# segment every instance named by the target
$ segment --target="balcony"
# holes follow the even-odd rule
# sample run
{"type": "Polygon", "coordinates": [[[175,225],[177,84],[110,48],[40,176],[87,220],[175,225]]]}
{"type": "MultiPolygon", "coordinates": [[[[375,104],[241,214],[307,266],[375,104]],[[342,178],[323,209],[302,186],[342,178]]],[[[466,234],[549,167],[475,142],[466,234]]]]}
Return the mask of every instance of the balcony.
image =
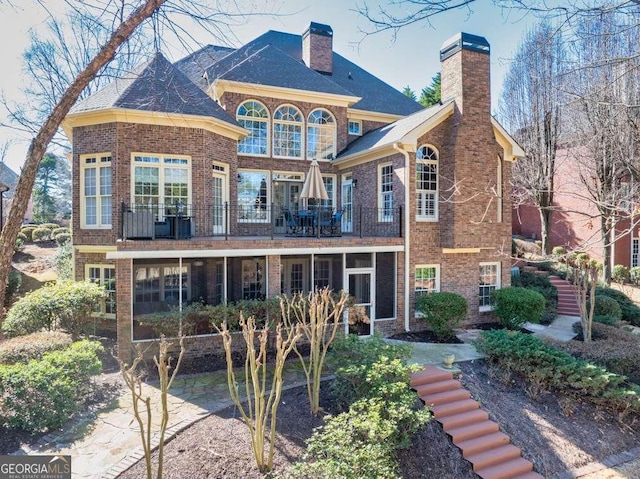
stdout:
{"type": "Polygon", "coordinates": [[[121,203],[120,239],[145,239],[162,240],[215,237],[227,239],[237,237],[251,237],[274,238],[278,237],[313,238],[339,237],[344,236],[365,238],[370,237],[398,238],[403,236],[402,207],[382,209],[378,208],[356,207],[350,210],[339,210],[323,207],[317,207],[306,210],[296,210],[277,205],[256,204],[242,205],[228,203],[218,204],[181,204],[169,205],[153,204],[147,205],[121,203]]]}

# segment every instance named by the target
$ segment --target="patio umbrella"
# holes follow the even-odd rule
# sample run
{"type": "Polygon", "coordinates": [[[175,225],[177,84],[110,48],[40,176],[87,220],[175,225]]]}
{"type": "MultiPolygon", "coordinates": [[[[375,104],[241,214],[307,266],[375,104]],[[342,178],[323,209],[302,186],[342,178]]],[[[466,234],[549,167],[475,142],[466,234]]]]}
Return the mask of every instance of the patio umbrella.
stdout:
{"type": "Polygon", "coordinates": [[[304,200],[312,199],[325,200],[329,199],[326,189],[323,182],[318,162],[314,159],[312,162],[299,197],[304,200]]]}

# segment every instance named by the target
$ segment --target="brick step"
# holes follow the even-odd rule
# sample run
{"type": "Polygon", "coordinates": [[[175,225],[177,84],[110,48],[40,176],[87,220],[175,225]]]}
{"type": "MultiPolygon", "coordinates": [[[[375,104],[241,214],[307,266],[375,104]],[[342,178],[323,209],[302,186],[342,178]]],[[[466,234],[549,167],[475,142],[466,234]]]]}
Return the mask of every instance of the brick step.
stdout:
{"type": "Polygon", "coordinates": [[[429,395],[420,396],[420,399],[428,406],[432,406],[444,404],[462,400],[471,398],[470,392],[464,389],[457,389],[459,390],[446,391],[429,395]]]}
{"type": "Polygon", "coordinates": [[[505,445],[489,449],[485,451],[466,457],[467,460],[473,464],[473,470],[475,471],[490,467],[491,466],[517,458],[521,457],[521,450],[511,444],[505,445]]]}
{"type": "Polygon", "coordinates": [[[533,471],[531,471],[526,473],[515,476],[513,479],[545,479],[545,477],[538,473],[533,471]]]}
{"type": "Polygon", "coordinates": [[[511,479],[516,477],[520,474],[522,474],[533,471],[533,465],[530,461],[520,458],[513,459],[475,471],[482,479],[511,479]]]}
{"type": "Polygon", "coordinates": [[[452,379],[421,385],[414,388],[420,397],[421,396],[428,395],[451,390],[460,389],[461,385],[460,381],[452,379]]]}
{"type": "Polygon", "coordinates": [[[463,412],[442,418],[438,419],[438,420],[442,425],[445,432],[467,425],[483,422],[489,419],[488,413],[484,410],[480,409],[463,412]]]}
{"type": "Polygon", "coordinates": [[[577,308],[557,308],[556,313],[557,315],[572,316],[580,316],[580,310],[577,308]]]}
{"type": "Polygon", "coordinates": [[[453,442],[466,440],[493,433],[498,432],[499,428],[498,424],[489,420],[466,425],[451,429],[445,432],[451,436],[453,442]]]}
{"type": "Polygon", "coordinates": [[[434,366],[425,366],[424,370],[412,374],[410,378],[410,383],[413,388],[424,384],[428,384],[441,381],[453,379],[453,374],[434,366]]]}
{"type": "Polygon", "coordinates": [[[458,448],[462,450],[465,459],[469,456],[479,453],[491,448],[498,447],[509,444],[510,440],[509,436],[501,432],[496,432],[494,433],[460,441],[453,441],[458,448]]]}
{"type": "Polygon", "coordinates": [[[472,410],[479,409],[480,406],[478,402],[472,399],[463,399],[465,400],[456,401],[448,403],[435,406],[432,407],[432,412],[434,416],[438,420],[447,416],[463,412],[472,410]]]}

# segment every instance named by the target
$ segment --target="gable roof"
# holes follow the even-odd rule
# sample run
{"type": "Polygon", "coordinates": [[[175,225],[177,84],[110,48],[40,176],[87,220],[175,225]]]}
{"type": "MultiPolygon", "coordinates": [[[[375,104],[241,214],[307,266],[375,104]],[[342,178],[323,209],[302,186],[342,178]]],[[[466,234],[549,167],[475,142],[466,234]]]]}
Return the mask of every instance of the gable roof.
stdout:
{"type": "Polygon", "coordinates": [[[76,104],[70,111],[70,115],[112,108],[117,108],[130,110],[211,117],[238,127],[237,122],[203,91],[187,78],[185,74],[169,62],[161,53],[157,53],[153,58],[129,74],[117,79],[93,95],[76,104]]]}
{"type": "Polygon", "coordinates": [[[13,189],[14,191],[20,176],[16,173],[3,162],[0,162],[0,183],[11,188],[3,194],[4,199],[13,197],[13,189]]]}
{"type": "MultiPolygon", "coordinates": [[[[208,82],[212,83],[217,79],[237,80],[243,82],[327,93],[336,93],[360,98],[351,108],[359,110],[402,116],[406,116],[422,109],[422,106],[370,73],[333,51],[333,71],[331,75],[321,74],[307,67],[302,61],[302,36],[275,31],[269,31],[224,57],[213,61],[211,65],[205,69],[208,82]],[[230,72],[240,66],[240,71],[230,72]],[[282,54],[290,58],[285,60],[282,54]]],[[[175,64],[182,67],[183,59],[175,64]]],[[[197,84],[203,87],[203,82],[197,84]]]]}
{"type": "Polygon", "coordinates": [[[448,117],[453,114],[454,104],[453,99],[444,103],[427,108],[370,132],[349,144],[347,148],[338,155],[335,162],[340,163],[363,155],[394,148],[394,144],[399,143],[416,142],[418,138],[448,117]]]}

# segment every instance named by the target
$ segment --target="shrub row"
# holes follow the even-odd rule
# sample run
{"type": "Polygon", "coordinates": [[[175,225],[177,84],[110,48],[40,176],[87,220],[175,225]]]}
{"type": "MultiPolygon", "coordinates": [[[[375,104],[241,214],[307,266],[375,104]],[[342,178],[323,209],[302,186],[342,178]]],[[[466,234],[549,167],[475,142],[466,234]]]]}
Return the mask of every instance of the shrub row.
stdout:
{"type": "Polygon", "coordinates": [[[0,344],[0,364],[26,363],[33,359],[41,359],[44,354],[51,351],[61,350],[70,346],[72,342],[71,338],[68,334],[57,331],[43,331],[10,339],[0,344]]]}
{"type": "Polygon", "coordinates": [[[607,296],[615,300],[621,308],[621,320],[626,321],[636,326],[640,326],[640,308],[629,298],[622,292],[616,289],[608,287],[602,287],[600,286],[596,288],[596,296],[607,296]]]}
{"type": "Polygon", "coordinates": [[[331,363],[344,365],[336,370],[336,380],[340,385],[333,392],[340,394],[346,391],[349,398],[359,398],[349,405],[348,411],[328,418],[323,426],[315,430],[311,438],[307,442],[307,452],[303,461],[289,471],[288,477],[341,478],[349,479],[374,478],[395,478],[399,476],[396,452],[399,448],[408,447],[412,437],[430,418],[429,410],[419,405],[415,394],[409,386],[409,374],[418,367],[407,366],[405,359],[411,348],[390,346],[378,336],[364,341],[352,336],[337,343],[331,363]],[[356,361],[352,364],[341,361],[347,357],[356,361]],[[385,356],[386,351],[391,357],[385,356]]]}
{"type": "Polygon", "coordinates": [[[101,364],[98,354],[104,350],[98,342],[81,341],[64,350],[45,353],[41,360],[31,360],[26,364],[0,365],[0,424],[6,427],[19,429],[31,432],[39,432],[60,427],[78,410],[79,401],[87,394],[90,377],[101,373],[101,364]]]}
{"type": "Polygon", "coordinates": [[[520,374],[529,382],[544,390],[554,390],[584,400],[585,399],[619,414],[626,413],[637,414],[640,410],[640,387],[626,384],[626,377],[610,372],[604,368],[573,357],[569,354],[545,343],[535,336],[502,330],[483,332],[478,343],[479,349],[487,355],[490,361],[497,363],[502,367],[520,374]]]}
{"type": "MultiPolygon", "coordinates": [[[[559,342],[553,341],[551,345],[581,359],[595,363],[617,374],[627,376],[632,383],[640,384],[640,347],[640,337],[622,329],[602,324],[592,324],[592,336],[594,341],[587,343],[579,341],[559,342]]],[[[581,328],[578,322],[578,335],[582,336],[581,328]]]]}

